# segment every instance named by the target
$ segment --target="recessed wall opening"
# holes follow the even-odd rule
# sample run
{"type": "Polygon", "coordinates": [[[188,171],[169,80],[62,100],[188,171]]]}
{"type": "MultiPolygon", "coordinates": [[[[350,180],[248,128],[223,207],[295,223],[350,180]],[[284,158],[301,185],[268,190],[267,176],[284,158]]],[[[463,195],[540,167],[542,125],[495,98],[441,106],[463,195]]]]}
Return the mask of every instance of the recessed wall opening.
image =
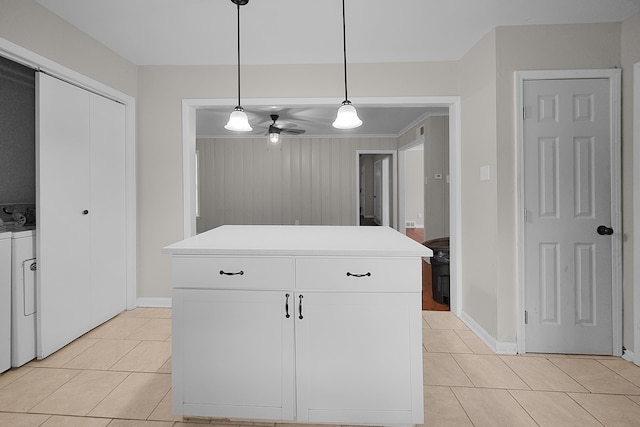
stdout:
{"type": "MultiPolygon", "coordinates": [[[[456,288],[461,273],[460,262],[460,238],[459,234],[461,219],[459,210],[460,202],[460,148],[461,138],[460,107],[461,101],[459,97],[452,97],[401,97],[379,98],[353,98],[352,102],[360,106],[373,105],[440,107],[448,111],[449,118],[450,150],[450,202],[451,246],[451,310],[459,315],[461,304],[461,295],[456,288]]],[[[184,238],[196,235],[195,156],[197,134],[196,129],[196,114],[199,109],[235,105],[233,99],[183,99],[183,138],[184,238]]],[[[245,110],[250,111],[251,106],[280,105],[302,106],[325,105],[334,105],[333,101],[322,98],[289,98],[285,99],[244,99],[245,110]]],[[[360,217],[358,192],[359,179],[353,171],[352,176],[352,185],[353,197],[345,198],[342,204],[350,203],[352,215],[344,224],[357,225],[360,217]]],[[[356,165],[356,158],[343,160],[356,165]]],[[[398,216],[397,212],[391,216],[397,221],[398,216]]],[[[397,199],[393,204],[396,211],[398,204],[397,199]]],[[[397,143],[393,151],[397,152],[397,143]]]]}

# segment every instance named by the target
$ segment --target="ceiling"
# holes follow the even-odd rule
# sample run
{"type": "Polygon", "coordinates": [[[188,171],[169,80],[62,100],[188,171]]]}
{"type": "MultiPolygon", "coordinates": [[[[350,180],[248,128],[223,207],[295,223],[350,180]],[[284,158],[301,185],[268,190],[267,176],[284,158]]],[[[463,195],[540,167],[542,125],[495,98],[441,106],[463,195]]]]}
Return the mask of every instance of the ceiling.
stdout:
{"type": "MultiPolygon", "coordinates": [[[[566,23],[619,22],[640,11],[640,0],[346,0],[346,25],[349,62],[365,63],[458,60],[482,37],[495,26],[566,23]]],[[[228,0],[36,0],[41,4],[70,23],[137,65],[216,65],[236,63],[236,6],[228,0]]],[[[342,12],[340,0],[253,0],[241,8],[242,64],[291,64],[342,63],[342,12]]]]}
{"type": "MultiPolygon", "coordinates": [[[[346,0],[347,59],[349,63],[412,62],[458,60],[495,26],[568,23],[619,22],[640,11],[640,0],[346,0]]],[[[35,0],[40,4],[136,65],[235,65],[237,60],[236,7],[230,0],[35,0]]],[[[241,64],[314,64],[342,62],[342,0],[253,0],[241,8],[241,64]]],[[[247,108],[255,135],[265,134],[270,114],[278,111],[283,119],[306,131],[304,136],[321,135],[397,135],[418,119],[428,114],[443,114],[443,109],[430,110],[427,106],[388,107],[380,106],[356,106],[364,125],[352,131],[337,131],[331,127],[338,105],[314,106],[253,106],[247,108]]],[[[197,135],[230,136],[223,127],[233,106],[224,106],[197,110],[197,135]]]]}
{"type": "MultiPolygon", "coordinates": [[[[200,137],[207,137],[254,136],[266,134],[269,126],[272,122],[269,115],[277,113],[284,127],[304,130],[302,137],[323,137],[382,136],[396,137],[408,129],[420,119],[428,115],[448,115],[448,108],[444,107],[418,106],[357,106],[358,114],[364,124],[358,128],[350,130],[340,130],[333,128],[331,124],[335,120],[338,105],[314,105],[310,106],[280,107],[276,106],[244,106],[254,131],[239,133],[225,130],[224,126],[228,120],[231,108],[227,106],[208,107],[196,110],[196,134],[200,137]]],[[[282,137],[290,136],[283,132],[282,137]]]]}

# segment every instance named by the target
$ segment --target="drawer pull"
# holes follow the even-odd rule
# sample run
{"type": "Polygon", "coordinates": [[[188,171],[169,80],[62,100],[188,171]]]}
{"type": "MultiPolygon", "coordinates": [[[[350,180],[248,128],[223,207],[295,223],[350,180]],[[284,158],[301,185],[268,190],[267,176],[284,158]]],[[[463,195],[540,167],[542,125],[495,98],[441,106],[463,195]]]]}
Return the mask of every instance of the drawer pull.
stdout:
{"type": "Polygon", "coordinates": [[[372,273],[368,272],[364,274],[355,274],[348,272],[345,274],[349,277],[370,277],[372,273]]]}
{"type": "Polygon", "coordinates": [[[286,318],[290,318],[289,309],[289,300],[290,294],[288,293],[285,294],[286,299],[285,306],[286,318]]]}
{"type": "Polygon", "coordinates": [[[226,272],[222,270],[220,270],[219,274],[222,275],[232,276],[235,275],[244,275],[244,271],[234,272],[226,272]]]}
{"type": "Polygon", "coordinates": [[[302,303],[303,295],[299,295],[299,319],[303,319],[302,310],[302,303]]]}

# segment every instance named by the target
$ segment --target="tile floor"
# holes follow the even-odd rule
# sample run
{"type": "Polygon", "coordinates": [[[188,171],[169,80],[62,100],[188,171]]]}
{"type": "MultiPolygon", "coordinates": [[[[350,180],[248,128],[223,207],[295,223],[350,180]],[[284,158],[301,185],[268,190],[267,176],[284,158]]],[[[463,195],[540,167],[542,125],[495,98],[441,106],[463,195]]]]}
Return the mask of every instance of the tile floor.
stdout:
{"type": "MultiPolygon", "coordinates": [[[[458,319],[452,313],[424,311],[424,356],[425,426],[640,426],[640,367],[616,357],[553,355],[505,356],[495,354],[458,319]]],[[[171,309],[140,308],[120,315],[89,333],[42,361],[34,361],[0,375],[0,426],[87,427],[99,426],[120,427],[188,427],[200,423],[236,426],[247,424],[239,421],[225,422],[221,420],[183,419],[172,415],[170,403],[171,309]]]]}

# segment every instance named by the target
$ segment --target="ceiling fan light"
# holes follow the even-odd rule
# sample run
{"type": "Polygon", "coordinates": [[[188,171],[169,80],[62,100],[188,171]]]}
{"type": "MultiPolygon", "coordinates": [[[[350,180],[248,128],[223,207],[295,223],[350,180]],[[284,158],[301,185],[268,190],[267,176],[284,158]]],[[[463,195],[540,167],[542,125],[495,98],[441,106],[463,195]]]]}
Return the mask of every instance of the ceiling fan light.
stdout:
{"type": "Polygon", "coordinates": [[[236,107],[230,116],[228,123],[224,127],[228,130],[232,131],[247,132],[253,130],[249,123],[247,114],[244,111],[242,107],[236,107]]]}
{"type": "Polygon", "coordinates": [[[332,125],[338,129],[351,129],[356,128],[362,125],[362,120],[358,117],[357,112],[354,106],[348,101],[344,101],[341,106],[338,110],[336,118],[332,125]]]}
{"type": "Polygon", "coordinates": [[[278,132],[271,132],[273,133],[269,133],[269,139],[270,143],[274,144],[278,144],[280,139],[280,133],[278,132]]]}

